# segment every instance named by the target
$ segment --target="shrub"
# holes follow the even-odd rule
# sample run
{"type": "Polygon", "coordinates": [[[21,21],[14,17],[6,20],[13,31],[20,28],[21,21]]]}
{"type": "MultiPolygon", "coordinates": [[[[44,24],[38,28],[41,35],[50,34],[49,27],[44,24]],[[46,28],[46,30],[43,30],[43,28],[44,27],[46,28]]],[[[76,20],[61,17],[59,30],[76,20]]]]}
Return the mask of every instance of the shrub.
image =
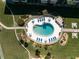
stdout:
{"type": "Polygon", "coordinates": [[[35,54],[36,56],[40,56],[40,51],[37,49],[36,48],[35,54]]]}
{"type": "Polygon", "coordinates": [[[51,53],[49,51],[45,57],[45,59],[50,59],[51,57],[51,53]]]}
{"type": "Polygon", "coordinates": [[[28,47],[28,43],[26,41],[24,44],[25,47],[28,47]]]}
{"type": "Polygon", "coordinates": [[[19,19],[18,18],[17,23],[19,26],[24,26],[25,22],[21,19],[19,19]]]}
{"type": "Polygon", "coordinates": [[[20,42],[23,44],[24,42],[21,38],[20,42]]]}

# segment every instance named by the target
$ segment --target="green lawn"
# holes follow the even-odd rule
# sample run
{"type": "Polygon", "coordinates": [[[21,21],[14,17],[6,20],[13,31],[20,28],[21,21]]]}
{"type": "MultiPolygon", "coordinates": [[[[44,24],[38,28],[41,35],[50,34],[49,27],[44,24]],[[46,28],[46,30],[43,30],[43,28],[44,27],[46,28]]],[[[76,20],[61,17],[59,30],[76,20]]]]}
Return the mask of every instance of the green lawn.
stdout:
{"type": "MultiPolygon", "coordinates": [[[[79,57],[79,38],[77,39],[72,39],[71,34],[72,33],[68,33],[69,37],[68,41],[66,46],[61,46],[57,43],[53,45],[49,46],[47,51],[44,49],[44,47],[40,48],[39,48],[41,52],[42,55],[46,55],[47,52],[48,51],[50,51],[55,58],[56,59],[69,59],[77,57],[79,57]]],[[[65,28],[71,28],[71,23],[73,22],[77,22],[79,25],[79,19],[75,18],[66,18],[64,19],[65,23],[65,28]]],[[[30,49],[31,55],[34,55],[35,51],[35,47],[34,49],[33,46],[30,44],[28,47],[29,51],[30,49]]],[[[79,27],[78,26],[78,28],[79,28],[79,27]]],[[[78,34],[78,36],[79,36],[79,35],[78,34]]]]}
{"type": "MultiPolygon", "coordinates": [[[[24,48],[19,44],[16,38],[13,30],[7,30],[3,29],[0,33],[0,43],[1,45],[3,50],[4,56],[5,59],[28,59],[28,55],[27,52],[25,52],[24,48]]],[[[8,15],[5,15],[4,12],[5,7],[4,9],[5,3],[3,4],[4,3],[0,0],[0,22],[1,22],[7,26],[13,26],[13,23],[12,16],[8,15]]]]}
{"type": "MultiPolygon", "coordinates": [[[[79,38],[77,39],[72,39],[71,37],[71,33],[68,33],[69,37],[68,41],[66,46],[60,46],[58,43],[50,46],[48,47],[48,51],[50,51],[55,58],[56,59],[69,59],[77,57],[79,57],[79,38]]],[[[78,18],[66,18],[64,19],[65,23],[65,28],[71,28],[71,23],[74,22],[78,23],[78,24],[79,25],[79,20],[78,18]]],[[[34,55],[35,51],[35,47],[34,49],[33,46],[30,44],[28,47],[29,51],[30,49],[31,55],[34,55]]],[[[40,48],[39,48],[41,52],[42,55],[46,55],[47,51],[45,51],[44,47],[40,48]]],[[[79,26],[78,25],[78,28],[79,28],[79,26]]]]}
{"type": "Polygon", "coordinates": [[[71,39],[71,33],[69,33],[69,37],[67,45],[65,46],[64,47],[57,44],[58,45],[52,45],[51,51],[53,55],[56,55],[54,56],[58,59],[67,59],[73,57],[77,57],[78,56],[79,58],[79,39],[71,39]]]}
{"type": "MultiPolygon", "coordinates": [[[[79,19],[79,18],[65,18],[64,20],[65,24],[65,28],[72,28],[72,23],[74,22],[78,23],[78,25],[79,25],[79,19]]],[[[78,26],[78,29],[79,27],[79,26],[78,26]]]]}
{"type": "MultiPolygon", "coordinates": [[[[79,38],[77,39],[72,39],[71,34],[72,33],[68,33],[69,37],[68,41],[66,46],[60,46],[58,43],[50,46],[48,47],[48,51],[50,51],[55,58],[56,59],[69,59],[77,57],[79,57],[79,38]]],[[[71,23],[73,22],[77,22],[78,24],[79,25],[79,19],[75,18],[65,18],[64,20],[65,22],[65,26],[66,24],[65,28],[71,28],[71,23]]],[[[47,50],[46,52],[44,49],[44,48],[43,46],[40,50],[42,55],[46,55],[47,50]]],[[[32,55],[34,52],[32,51],[35,51],[30,49],[34,49],[30,46],[31,48],[28,49],[31,50],[32,55]]],[[[78,29],[79,27],[78,25],[78,29]]],[[[78,34],[78,36],[79,36],[79,35],[78,34]]]]}
{"type": "MultiPolygon", "coordinates": [[[[56,58],[57,59],[68,59],[76,57],[79,57],[79,38],[77,39],[72,39],[71,34],[72,33],[68,33],[69,37],[68,42],[66,46],[61,46],[58,44],[52,45],[52,46],[49,50],[50,52],[50,49],[52,53],[56,58]]],[[[78,23],[79,26],[79,21],[79,19],[77,18],[65,18],[64,20],[65,24],[65,28],[71,28],[72,24],[71,26],[71,23],[74,22],[78,23]]],[[[78,25],[78,29],[79,27],[78,25]]],[[[78,35],[79,37],[79,34],[78,35]]]]}

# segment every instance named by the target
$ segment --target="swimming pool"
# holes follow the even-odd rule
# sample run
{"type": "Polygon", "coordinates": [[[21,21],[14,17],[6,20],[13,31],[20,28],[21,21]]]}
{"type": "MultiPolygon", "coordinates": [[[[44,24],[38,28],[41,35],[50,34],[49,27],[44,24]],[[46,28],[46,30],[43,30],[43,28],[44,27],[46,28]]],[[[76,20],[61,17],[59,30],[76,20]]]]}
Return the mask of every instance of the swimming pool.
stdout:
{"type": "Polygon", "coordinates": [[[33,30],[36,34],[46,36],[53,34],[54,30],[54,28],[51,24],[47,23],[43,23],[42,25],[35,25],[33,28],[33,30]]]}

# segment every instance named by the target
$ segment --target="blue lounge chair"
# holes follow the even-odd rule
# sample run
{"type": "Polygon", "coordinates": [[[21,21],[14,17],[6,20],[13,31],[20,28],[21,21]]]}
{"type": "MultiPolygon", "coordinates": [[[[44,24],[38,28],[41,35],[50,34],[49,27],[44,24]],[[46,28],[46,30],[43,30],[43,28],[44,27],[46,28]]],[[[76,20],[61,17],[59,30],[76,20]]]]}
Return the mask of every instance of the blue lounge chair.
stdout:
{"type": "Polygon", "coordinates": [[[50,43],[50,38],[49,41],[50,43]]]}
{"type": "Polygon", "coordinates": [[[42,43],[42,39],[41,37],[41,41],[42,43]]]}

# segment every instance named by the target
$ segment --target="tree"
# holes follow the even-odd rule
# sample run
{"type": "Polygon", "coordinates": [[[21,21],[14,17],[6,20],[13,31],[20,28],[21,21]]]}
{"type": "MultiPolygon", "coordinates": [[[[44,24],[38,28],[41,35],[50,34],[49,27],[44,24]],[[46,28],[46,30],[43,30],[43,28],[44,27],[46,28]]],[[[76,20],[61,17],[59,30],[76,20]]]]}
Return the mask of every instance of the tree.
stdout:
{"type": "Polygon", "coordinates": [[[35,55],[39,57],[40,57],[40,51],[37,49],[36,48],[35,55]]]}
{"type": "Polygon", "coordinates": [[[23,44],[24,42],[21,38],[20,42],[23,44]]]}
{"type": "Polygon", "coordinates": [[[26,41],[24,44],[25,47],[28,47],[28,43],[26,41]]]}
{"type": "Polygon", "coordinates": [[[50,59],[50,56],[45,56],[45,59],[50,59]]]}
{"type": "Polygon", "coordinates": [[[51,57],[51,53],[49,51],[45,57],[45,59],[50,59],[51,57]]]}
{"type": "Polygon", "coordinates": [[[47,56],[51,56],[51,53],[49,52],[48,51],[47,56]]]}
{"type": "Polygon", "coordinates": [[[19,19],[18,18],[17,23],[19,26],[24,26],[25,22],[21,19],[19,19]]]}
{"type": "Polygon", "coordinates": [[[29,15],[23,15],[19,17],[21,17],[21,19],[23,19],[29,18],[29,15]]]}
{"type": "Polygon", "coordinates": [[[44,46],[44,49],[47,50],[48,48],[48,46],[44,46]]]}

